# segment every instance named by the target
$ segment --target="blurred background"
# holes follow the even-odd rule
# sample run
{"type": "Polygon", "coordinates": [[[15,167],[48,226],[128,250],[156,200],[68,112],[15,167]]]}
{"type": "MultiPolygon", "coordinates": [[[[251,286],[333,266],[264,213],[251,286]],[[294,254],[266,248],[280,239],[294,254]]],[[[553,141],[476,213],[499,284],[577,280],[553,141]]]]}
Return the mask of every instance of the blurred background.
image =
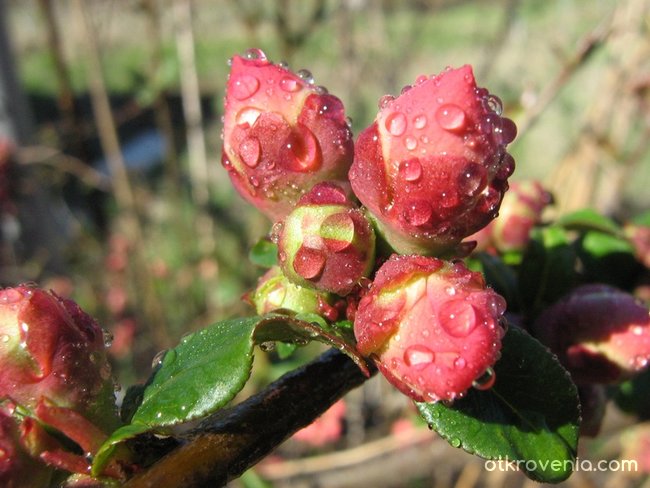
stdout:
{"type": "MultiPolygon", "coordinates": [[[[591,206],[621,221],[650,207],[650,0],[265,0],[0,0],[0,286],[32,281],[75,300],[113,334],[112,357],[116,373],[124,385],[146,379],[155,353],[172,346],[186,333],[224,318],[254,312],[240,299],[263,272],[248,261],[249,248],[268,231],[271,223],[237,197],[220,162],[220,124],[229,57],[252,47],[262,48],[271,60],[288,62],[292,69],[309,68],[316,81],[344,101],[356,135],[374,120],[381,95],[395,94],[421,74],[435,74],[450,65],[472,64],[478,83],[503,98],[505,115],[516,121],[520,133],[510,149],[518,164],[513,180],[540,179],[554,194],[556,214],[591,206]]],[[[532,484],[518,473],[487,472],[479,459],[472,458],[409,421],[397,422],[413,415],[406,401],[377,379],[349,396],[333,422],[335,435],[316,442],[293,439],[269,460],[234,484],[241,486],[515,486],[532,484]]],[[[310,345],[288,362],[273,362],[261,353],[247,393],[320,351],[310,345]]],[[[650,486],[638,473],[576,473],[565,486],[650,486]]],[[[613,413],[610,436],[586,447],[590,456],[623,456],[620,430],[627,420],[613,413]]]]}

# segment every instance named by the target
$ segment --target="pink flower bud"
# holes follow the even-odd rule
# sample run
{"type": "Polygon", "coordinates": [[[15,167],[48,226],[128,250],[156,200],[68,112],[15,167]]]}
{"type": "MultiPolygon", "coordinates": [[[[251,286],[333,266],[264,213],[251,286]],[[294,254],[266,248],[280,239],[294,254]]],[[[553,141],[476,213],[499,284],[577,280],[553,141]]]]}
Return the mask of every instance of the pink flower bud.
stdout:
{"type": "Polygon", "coordinates": [[[500,324],[506,305],[502,297],[487,288],[481,274],[468,270],[462,262],[452,263],[433,258],[412,255],[404,256],[393,255],[378,271],[369,293],[361,299],[354,324],[357,347],[362,354],[373,358],[381,371],[391,383],[408,396],[418,401],[452,400],[461,396],[473,384],[479,388],[487,388],[494,382],[494,375],[491,367],[498,358],[504,330],[500,324]]]}
{"type": "Polygon", "coordinates": [[[346,410],[346,406],[344,400],[340,400],[335,403],[310,425],[296,432],[292,438],[298,441],[316,447],[321,447],[337,441],[341,436],[343,432],[343,422],[346,410]]]}
{"type": "Polygon", "coordinates": [[[349,177],[355,194],[371,212],[388,243],[399,253],[436,254],[447,250],[484,226],[497,214],[503,193],[507,188],[507,179],[514,169],[514,160],[504,149],[516,136],[516,127],[510,119],[501,117],[502,106],[499,99],[476,85],[471,67],[466,65],[458,69],[448,69],[439,75],[430,77],[422,76],[396,99],[383,97],[380,103],[380,111],[374,123],[359,136],[349,177]]]}
{"type": "Polygon", "coordinates": [[[559,358],[577,383],[616,383],[628,378],[646,367],[650,358],[650,311],[631,295],[607,285],[592,285],[577,287],[567,296],[543,312],[533,325],[533,331],[537,338],[548,346],[559,358]]]}
{"type": "Polygon", "coordinates": [[[0,394],[0,398],[9,399],[31,413],[35,412],[38,404],[44,398],[62,408],[71,409],[106,432],[112,431],[118,424],[115,406],[114,385],[105,349],[103,331],[93,319],[82,311],[75,303],[40,289],[25,286],[0,290],[0,394]]]}
{"type": "Polygon", "coordinates": [[[317,185],[307,194],[301,198],[298,205],[278,227],[278,253],[280,265],[285,275],[296,284],[342,295],[348,295],[360,281],[370,273],[374,262],[375,238],[373,228],[362,212],[353,206],[342,189],[332,183],[322,183],[317,185]]]}
{"type": "Polygon", "coordinates": [[[324,310],[328,310],[332,308],[329,303],[331,299],[330,294],[294,284],[282,274],[281,268],[274,266],[261,277],[255,290],[248,298],[255,307],[258,314],[263,315],[278,309],[284,309],[299,313],[309,313],[322,314],[324,310]]]}
{"type": "Polygon", "coordinates": [[[511,183],[509,190],[505,193],[500,208],[498,217],[493,220],[485,227],[467,238],[468,241],[474,240],[478,241],[477,249],[481,250],[493,246],[498,252],[521,251],[528,245],[533,227],[540,223],[543,210],[552,200],[551,194],[543,188],[539,181],[532,181],[515,182],[511,183]]]}
{"type": "Polygon", "coordinates": [[[337,97],[328,94],[324,88],[315,86],[309,76],[298,76],[282,66],[271,63],[260,50],[251,50],[248,58],[233,56],[225,101],[222,163],[227,169],[234,186],[241,195],[273,220],[280,220],[294,207],[300,196],[320,181],[337,180],[344,183],[353,157],[353,143],[342,103],[337,97]]]}

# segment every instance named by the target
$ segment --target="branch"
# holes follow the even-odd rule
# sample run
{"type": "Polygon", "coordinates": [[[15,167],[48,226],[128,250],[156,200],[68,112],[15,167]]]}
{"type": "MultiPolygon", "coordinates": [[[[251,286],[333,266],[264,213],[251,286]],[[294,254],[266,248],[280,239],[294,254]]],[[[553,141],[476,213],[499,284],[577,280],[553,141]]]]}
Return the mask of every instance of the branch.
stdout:
{"type": "Polygon", "coordinates": [[[240,475],[272,451],[295,432],[311,423],[341,397],[367,380],[356,365],[346,356],[336,350],[330,350],[312,362],[282,377],[257,394],[235,407],[218,412],[204,420],[197,428],[186,435],[186,443],[178,447],[144,472],[137,475],[124,485],[129,488],[222,486],[240,475]]]}

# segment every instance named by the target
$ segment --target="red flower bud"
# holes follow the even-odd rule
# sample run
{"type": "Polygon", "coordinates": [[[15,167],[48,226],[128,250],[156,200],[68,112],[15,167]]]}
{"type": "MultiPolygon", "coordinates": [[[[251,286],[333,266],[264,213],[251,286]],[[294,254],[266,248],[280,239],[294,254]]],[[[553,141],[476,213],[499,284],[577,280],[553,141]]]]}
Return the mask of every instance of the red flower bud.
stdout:
{"type": "Polygon", "coordinates": [[[259,279],[257,287],[253,293],[248,297],[255,307],[258,314],[262,315],[278,309],[286,309],[298,313],[309,313],[322,314],[324,309],[330,310],[330,295],[310,288],[300,286],[293,283],[283,275],[281,270],[277,265],[270,269],[259,279]]]}
{"type": "Polygon", "coordinates": [[[498,358],[504,331],[500,324],[506,305],[502,297],[486,287],[482,275],[468,270],[462,262],[452,263],[433,258],[412,255],[408,256],[393,255],[378,271],[370,292],[361,299],[354,324],[358,350],[364,355],[373,357],[380,370],[392,384],[408,396],[419,401],[451,400],[460,397],[473,384],[481,388],[489,387],[494,379],[491,367],[498,358]]]}
{"type": "Polygon", "coordinates": [[[514,169],[514,160],[504,149],[516,136],[516,127],[510,119],[501,117],[501,101],[483,88],[477,88],[471,67],[466,65],[458,69],[449,69],[436,76],[422,76],[396,99],[383,97],[380,103],[381,109],[374,123],[360,135],[357,142],[354,161],[349,176],[355,194],[370,211],[389,244],[399,253],[435,254],[447,250],[484,226],[497,214],[503,193],[507,188],[507,179],[514,169]]]}
{"type": "Polygon", "coordinates": [[[533,227],[540,223],[543,210],[552,200],[551,194],[543,188],[539,181],[526,181],[522,182],[513,182],[503,198],[498,216],[485,227],[466,239],[469,241],[478,240],[477,250],[492,246],[500,252],[521,251],[528,245],[533,227]]]}
{"type": "Polygon", "coordinates": [[[567,296],[543,312],[533,326],[533,333],[556,354],[577,383],[614,383],[624,380],[646,367],[650,358],[650,311],[631,295],[610,286],[592,284],[576,288],[567,296]]]}
{"type": "Polygon", "coordinates": [[[341,295],[348,295],[362,278],[366,277],[370,272],[374,261],[375,239],[374,232],[370,223],[361,211],[353,206],[342,189],[332,183],[322,183],[317,185],[307,194],[301,198],[298,205],[279,226],[277,240],[280,265],[285,275],[294,283],[341,295]]]}
{"type": "Polygon", "coordinates": [[[25,286],[0,290],[0,394],[0,399],[9,399],[33,415],[40,401],[46,399],[61,408],[73,410],[106,432],[111,432],[118,424],[115,406],[114,385],[105,349],[103,331],[93,319],[82,311],[75,303],[39,289],[25,286]]]}
{"type": "Polygon", "coordinates": [[[314,86],[310,75],[303,70],[300,77],[282,66],[271,63],[260,50],[250,50],[248,58],[233,56],[225,101],[222,163],[227,168],[234,186],[242,196],[275,221],[283,218],[295,205],[300,196],[320,181],[331,180],[346,181],[353,154],[353,143],[342,103],[338,98],[328,94],[324,88],[314,86]]]}

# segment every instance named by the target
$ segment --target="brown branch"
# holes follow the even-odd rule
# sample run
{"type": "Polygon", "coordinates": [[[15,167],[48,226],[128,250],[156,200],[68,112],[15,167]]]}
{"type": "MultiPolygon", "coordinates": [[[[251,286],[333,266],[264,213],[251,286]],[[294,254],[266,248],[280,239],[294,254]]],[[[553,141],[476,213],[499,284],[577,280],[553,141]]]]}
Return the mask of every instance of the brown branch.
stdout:
{"type": "Polygon", "coordinates": [[[347,392],[363,383],[367,378],[349,358],[336,350],[330,350],[312,362],[284,376],[262,391],[237,406],[210,416],[186,436],[186,443],[178,447],[144,472],[129,480],[125,486],[131,488],[158,487],[184,487],[221,486],[240,475],[272,451],[296,431],[312,422],[347,392]]]}

